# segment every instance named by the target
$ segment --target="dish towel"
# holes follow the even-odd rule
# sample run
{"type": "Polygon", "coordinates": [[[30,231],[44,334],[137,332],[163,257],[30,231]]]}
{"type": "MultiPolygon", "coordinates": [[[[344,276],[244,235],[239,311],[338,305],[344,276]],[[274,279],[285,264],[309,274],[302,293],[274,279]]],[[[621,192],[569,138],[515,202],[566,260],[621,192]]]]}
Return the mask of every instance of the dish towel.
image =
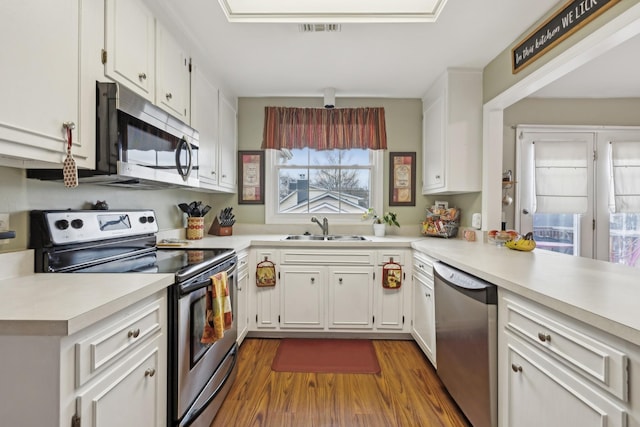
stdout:
{"type": "Polygon", "coordinates": [[[224,336],[224,331],[229,329],[232,325],[232,319],[231,302],[228,285],[227,272],[222,272],[211,277],[212,284],[206,294],[206,307],[204,328],[201,343],[206,344],[211,344],[220,339],[224,336]]]}

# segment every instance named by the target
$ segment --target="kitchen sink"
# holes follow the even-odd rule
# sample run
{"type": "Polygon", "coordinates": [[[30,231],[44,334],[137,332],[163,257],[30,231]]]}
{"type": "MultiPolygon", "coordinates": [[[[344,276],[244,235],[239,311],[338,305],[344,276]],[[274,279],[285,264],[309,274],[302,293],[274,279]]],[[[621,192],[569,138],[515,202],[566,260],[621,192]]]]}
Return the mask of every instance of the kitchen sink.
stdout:
{"type": "Polygon", "coordinates": [[[285,238],[285,240],[291,240],[310,241],[321,241],[325,239],[325,237],[321,235],[290,235],[285,238]]]}
{"type": "Polygon", "coordinates": [[[367,240],[365,237],[357,235],[331,235],[327,236],[326,240],[331,241],[363,241],[367,240]]]}
{"type": "Polygon", "coordinates": [[[333,242],[342,241],[364,241],[368,240],[363,236],[355,235],[330,235],[326,236],[320,235],[306,235],[291,235],[287,236],[284,240],[288,240],[290,241],[294,240],[299,241],[335,241],[333,242]]]}

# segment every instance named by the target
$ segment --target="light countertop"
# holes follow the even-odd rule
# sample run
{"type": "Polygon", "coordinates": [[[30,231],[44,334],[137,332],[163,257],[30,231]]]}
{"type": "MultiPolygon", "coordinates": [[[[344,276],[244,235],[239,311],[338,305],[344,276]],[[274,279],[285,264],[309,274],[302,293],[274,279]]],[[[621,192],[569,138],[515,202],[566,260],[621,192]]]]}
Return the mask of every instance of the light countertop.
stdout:
{"type": "Polygon", "coordinates": [[[519,252],[487,243],[472,243],[457,239],[432,239],[413,242],[414,248],[444,262],[495,284],[500,287],[530,299],[640,346],[640,270],[627,266],[535,249],[531,252],[519,252]]]}
{"type": "MultiPolygon", "coordinates": [[[[459,239],[446,239],[405,236],[368,237],[366,242],[285,241],[283,235],[255,235],[207,236],[200,240],[189,241],[185,248],[232,248],[239,252],[252,246],[318,248],[371,248],[396,247],[413,248],[453,266],[459,268],[515,293],[528,298],[634,343],[640,346],[640,317],[637,313],[640,299],[640,271],[630,267],[538,250],[531,252],[519,252],[481,242],[469,242],[459,239]]],[[[0,254],[0,296],[0,334],[47,335],[68,335],[170,285],[174,275],[129,273],[121,274],[32,274],[33,258],[31,250],[18,253],[0,254]]]]}

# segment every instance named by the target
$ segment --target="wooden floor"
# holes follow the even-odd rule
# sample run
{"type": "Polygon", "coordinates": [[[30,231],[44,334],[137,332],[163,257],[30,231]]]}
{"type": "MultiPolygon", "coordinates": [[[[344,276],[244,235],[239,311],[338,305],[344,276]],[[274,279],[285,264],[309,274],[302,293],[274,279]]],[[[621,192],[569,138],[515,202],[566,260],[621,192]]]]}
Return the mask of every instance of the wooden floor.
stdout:
{"type": "Polygon", "coordinates": [[[373,342],[381,368],[381,374],[329,374],[272,372],[270,367],[279,343],[279,339],[246,339],[240,349],[238,375],[234,384],[211,426],[240,427],[248,426],[301,427],[338,426],[342,427],[363,426],[370,427],[417,426],[452,426],[469,427],[468,423],[443,387],[431,365],[413,341],[397,341],[377,340],[373,342]]]}

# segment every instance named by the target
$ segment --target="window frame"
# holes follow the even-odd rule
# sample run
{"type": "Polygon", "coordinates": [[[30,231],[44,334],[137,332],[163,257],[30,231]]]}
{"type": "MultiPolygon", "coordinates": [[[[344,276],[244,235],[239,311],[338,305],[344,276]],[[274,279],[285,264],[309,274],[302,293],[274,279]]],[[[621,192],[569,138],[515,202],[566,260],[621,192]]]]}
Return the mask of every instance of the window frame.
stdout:
{"type": "MultiPolygon", "coordinates": [[[[315,214],[311,213],[297,214],[284,214],[278,212],[279,176],[278,170],[279,150],[267,149],[265,153],[265,224],[305,224],[309,223],[312,216],[322,216],[327,218],[332,224],[362,224],[362,213],[354,214],[315,214]]],[[[383,201],[384,150],[370,150],[372,159],[370,172],[371,174],[370,205],[378,212],[382,213],[383,201]]]]}

